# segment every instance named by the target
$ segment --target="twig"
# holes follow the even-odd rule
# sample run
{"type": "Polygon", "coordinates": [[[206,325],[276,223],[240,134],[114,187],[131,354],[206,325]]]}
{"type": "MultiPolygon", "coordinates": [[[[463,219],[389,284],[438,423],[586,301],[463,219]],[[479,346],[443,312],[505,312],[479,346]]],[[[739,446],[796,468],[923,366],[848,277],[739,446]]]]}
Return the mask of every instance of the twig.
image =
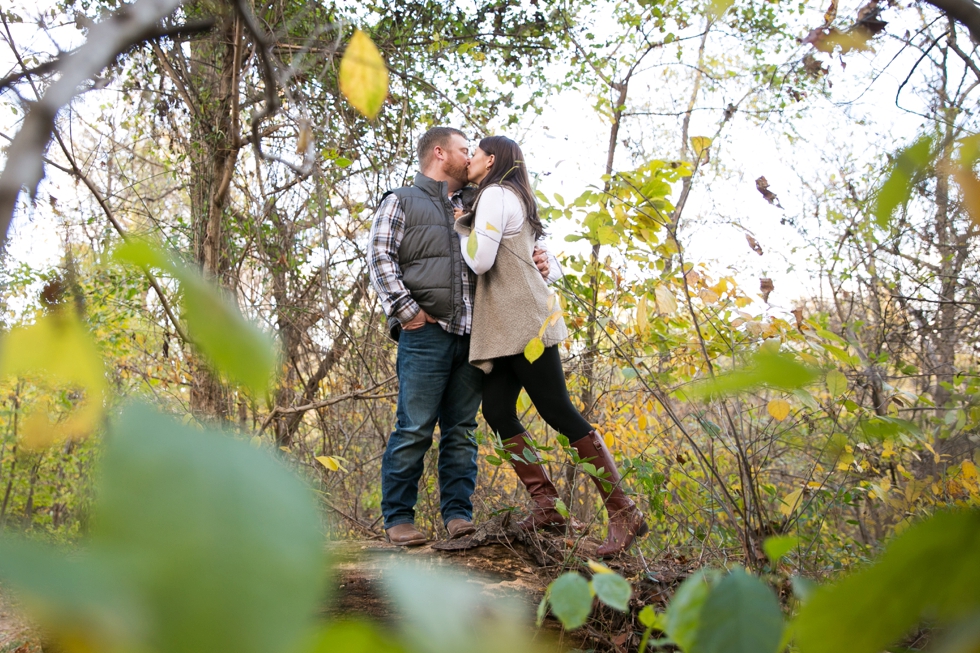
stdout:
{"type": "MultiPolygon", "coordinates": [[[[103,211],[107,219],[124,242],[130,242],[130,238],[114,215],[106,200],[96,185],[80,169],[66,146],[57,130],[52,132],[71,168],[71,173],[83,182],[92,194],[103,211]]],[[[140,265],[141,269],[156,293],[165,313],[178,336],[186,343],[191,343],[190,339],[181,326],[172,309],[163,290],[154,276],[147,267],[140,265]]]]}
{"type": "Polygon", "coordinates": [[[107,20],[97,24],[92,28],[86,43],[66,57],[59,67],[63,72],[60,78],[50,86],[44,95],[28,112],[8,151],[7,161],[0,178],[0,249],[5,245],[8,231],[21,189],[26,186],[33,196],[44,174],[43,153],[51,138],[58,112],[78,94],[80,85],[100,72],[122,53],[154,36],[158,31],[156,24],[180,6],[182,0],[139,0],[133,4],[125,6],[107,20]]]}
{"type": "Polygon", "coordinates": [[[398,393],[388,393],[380,395],[369,395],[369,393],[385,385],[395,379],[397,375],[391,375],[388,378],[372,387],[339,395],[329,399],[300,406],[288,408],[275,407],[266,418],[258,432],[259,436],[265,430],[277,415],[286,414],[302,413],[307,411],[325,407],[351,399],[358,398],[368,399],[393,397],[398,393]]]}
{"type": "MultiPolygon", "coordinates": [[[[150,41],[155,41],[165,37],[188,36],[208,31],[213,28],[216,22],[214,18],[190,21],[181,25],[165,28],[150,30],[143,42],[150,41]]],[[[55,58],[31,68],[14,73],[0,79],[0,92],[9,86],[27,77],[44,75],[56,71],[74,51],[69,53],[59,53],[55,58]]],[[[136,43],[132,47],[140,44],[136,43]]]]}

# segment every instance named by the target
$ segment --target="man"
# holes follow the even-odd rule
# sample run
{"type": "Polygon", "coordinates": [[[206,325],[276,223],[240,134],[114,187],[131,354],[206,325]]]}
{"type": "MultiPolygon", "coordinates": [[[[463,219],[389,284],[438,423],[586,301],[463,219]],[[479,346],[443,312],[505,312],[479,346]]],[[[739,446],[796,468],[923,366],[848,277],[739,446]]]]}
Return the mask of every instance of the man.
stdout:
{"type": "MultiPolygon", "coordinates": [[[[451,539],[473,532],[471,496],[475,488],[477,472],[477,446],[473,437],[482,391],[482,372],[467,362],[475,280],[462,258],[458,237],[453,229],[455,208],[462,208],[460,192],[466,184],[469,159],[468,141],[462,131],[447,127],[435,127],[424,133],[417,146],[420,171],[412,185],[387,192],[376,212],[370,233],[369,260],[370,278],[387,315],[390,335],[398,342],[397,365],[399,388],[395,426],[382,459],[382,513],[389,542],[402,546],[422,545],[427,539],[414,525],[418,486],[424,467],[424,456],[431,445],[436,422],[440,429],[438,465],[441,516],[451,539]]],[[[546,278],[550,269],[547,253],[541,252],[534,259],[546,278]]]]}

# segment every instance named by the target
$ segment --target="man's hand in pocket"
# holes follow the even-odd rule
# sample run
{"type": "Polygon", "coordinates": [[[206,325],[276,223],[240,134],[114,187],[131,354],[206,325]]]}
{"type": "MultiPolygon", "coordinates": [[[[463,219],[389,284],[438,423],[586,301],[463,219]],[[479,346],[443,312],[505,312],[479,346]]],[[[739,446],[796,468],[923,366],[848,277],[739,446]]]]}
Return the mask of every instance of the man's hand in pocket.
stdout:
{"type": "Polygon", "coordinates": [[[421,307],[414,317],[402,326],[402,329],[408,331],[422,328],[427,323],[436,323],[435,319],[428,315],[421,307]]]}

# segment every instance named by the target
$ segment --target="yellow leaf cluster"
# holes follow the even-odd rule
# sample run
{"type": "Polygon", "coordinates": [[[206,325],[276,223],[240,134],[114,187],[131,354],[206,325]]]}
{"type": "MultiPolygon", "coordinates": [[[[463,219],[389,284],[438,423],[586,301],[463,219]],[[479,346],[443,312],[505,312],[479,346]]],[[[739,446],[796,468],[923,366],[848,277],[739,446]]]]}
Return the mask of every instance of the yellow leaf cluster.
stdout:
{"type": "Polygon", "coordinates": [[[0,376],[14,376],[31,378],[51,385],[83,390],[84,397],[65,420],[51,419],[48,410],[38,410],[28,416],[24,425],[24,443],[27,448],[36,449],[42,448],[62,439],[76,439],[89,433],[100,424],[107,385],[103,360],[88,331],[77,316],[71,310],[60,310],[52,314],[39,317],[33,325],[13,328],[0,345],[0,376]]]}

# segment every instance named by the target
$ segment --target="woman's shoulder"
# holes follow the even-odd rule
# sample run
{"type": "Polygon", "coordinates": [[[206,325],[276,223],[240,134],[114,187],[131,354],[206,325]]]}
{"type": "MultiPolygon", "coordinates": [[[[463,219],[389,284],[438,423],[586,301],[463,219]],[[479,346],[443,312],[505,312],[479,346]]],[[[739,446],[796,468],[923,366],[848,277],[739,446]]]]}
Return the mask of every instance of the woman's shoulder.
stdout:
{"type": "Polygon", "coordinates": [[[491,184],[481,191],[480,200],[486,199],[491,201],[498,202],[508,205],[514,205],[523,206],[520,197],[512,188],[504,184],[491,184]]]}

